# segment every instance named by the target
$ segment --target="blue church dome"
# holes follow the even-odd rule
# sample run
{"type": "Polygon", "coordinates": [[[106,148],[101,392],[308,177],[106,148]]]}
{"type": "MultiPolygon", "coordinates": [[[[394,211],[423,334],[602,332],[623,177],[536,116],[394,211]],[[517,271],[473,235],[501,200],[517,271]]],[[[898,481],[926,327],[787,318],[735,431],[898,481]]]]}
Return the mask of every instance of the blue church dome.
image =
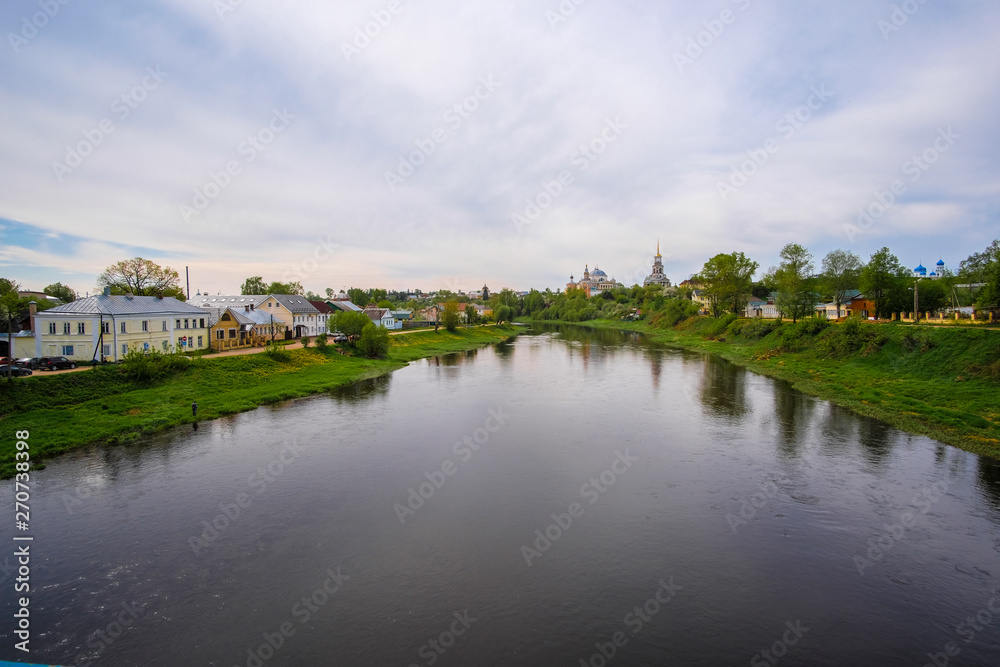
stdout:
{"type": "Polygon", "coordinates": [[[925,272],[927,270],[926,269],[922,264],[917,266],[914,270],[915,273],[925,272]]]}
{"type": "Polygon", "coordinates": [[[939,259],[938,263],[937,261],[937,266],[940,267],[944,267],[945,265],[943,259],[939,259]]]}
{"type": "Polygon", "coordinates": [[[591,274],[592,277],[607,277],[607,274],[598,268],[595,267],[595,269],[591,274]]]}

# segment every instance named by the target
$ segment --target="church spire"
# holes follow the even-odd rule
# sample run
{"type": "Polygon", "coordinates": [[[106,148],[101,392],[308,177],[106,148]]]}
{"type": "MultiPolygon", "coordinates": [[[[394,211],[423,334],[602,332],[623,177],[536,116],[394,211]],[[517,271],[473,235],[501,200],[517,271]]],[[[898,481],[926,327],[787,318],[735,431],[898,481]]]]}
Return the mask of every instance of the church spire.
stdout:
{"type": "Polygon", "coordinates": [[[659,239],[657,241],[657,256],[661,256],[660,254],[659,239]]]}

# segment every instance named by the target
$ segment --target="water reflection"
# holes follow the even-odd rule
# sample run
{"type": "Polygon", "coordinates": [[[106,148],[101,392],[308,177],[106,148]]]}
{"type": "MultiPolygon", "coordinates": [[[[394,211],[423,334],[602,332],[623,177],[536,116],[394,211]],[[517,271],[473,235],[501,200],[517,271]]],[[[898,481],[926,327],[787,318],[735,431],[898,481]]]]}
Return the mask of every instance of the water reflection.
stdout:
{"type": "Polygon", "coordinates": [[[874,467],[882,468],[892,452],[891,439],[896,432],[890,425],[872,418],[856,417],[859,421],[859,441],[866,461],[874,467]]]}
{"type": "Polygon", "coordinates": [[[376,397],[385,397],[388,393],[391,384],[392,374],[359,381],[331,391],[330,395],[337,400],[347,403],[360,403],[376,397]]]}
{"type": "Polygon", "coordinates": [[[703,372],[701,384],[701,400],[713,415],[729,418],[735,418],[745,415],[750,411],[747,404],[746,389],[746,370],[723,359],[709,356],[703,360],[703,372]]]}
{"type": "Polygon", "coordinates": [[[809,431],[812,425],[813,416],[816,400],[793,389],[790,384],[783,382],[776,382],[774,389],[774,409],[778,424],[778,451],[785,458],[797,457],[801,453],[800,449],[809,438],[809,431]]]}
{"type": "Polygon", "coordinates": [[[977,475],[977,485],[981,493],[994,510],[1000,510],[1000,462],[982,457],[978,458],[977,475]]]}

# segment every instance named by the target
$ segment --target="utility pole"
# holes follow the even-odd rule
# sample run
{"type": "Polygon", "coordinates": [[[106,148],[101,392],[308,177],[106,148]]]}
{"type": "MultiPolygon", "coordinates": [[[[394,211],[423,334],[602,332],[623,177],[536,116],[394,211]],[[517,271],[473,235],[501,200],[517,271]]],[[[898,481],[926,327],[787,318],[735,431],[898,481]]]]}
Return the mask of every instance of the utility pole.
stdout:
{"type": "Polygon", "coordinates": [[[918,292],[919,278],[915,280],[914,293],[914,305],[915,319],[915,323],[919,323],[920,317],[919,307],[918,292]]]}

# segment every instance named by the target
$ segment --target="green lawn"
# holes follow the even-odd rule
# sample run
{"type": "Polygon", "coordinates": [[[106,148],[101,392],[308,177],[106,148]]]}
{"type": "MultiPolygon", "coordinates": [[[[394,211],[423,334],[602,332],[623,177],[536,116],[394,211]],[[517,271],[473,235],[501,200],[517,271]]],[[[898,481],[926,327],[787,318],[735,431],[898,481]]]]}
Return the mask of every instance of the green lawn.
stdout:
{"type": "Polygon", "coordinates": [[[250,410],[262,405],[329,391],[357,381],[390,373],[416,359],[465,350],[511,338],[519,332],[515,327],[495,326],[445,331],[422,331],[391,337],[388,359],[376,360],[341,355],[331,348],[324,354],[314,347],[287,351],[288,361],[277,361],[265,353],[209,358],[193,358],[186,368],[156,382],[126,379],[119,367],[99,367],[85,371],[49,376],[39,374],[0,385],[0,431],[7,435],[0,444],[0,477],[9,477],[14,472],[15,430],[29,430],[33,467],[43,459],[85,445],[97,443],[124,444],[135,442],[147,435],[193,421],[191,403],[198,402],[198,422],[250,410]]]}

